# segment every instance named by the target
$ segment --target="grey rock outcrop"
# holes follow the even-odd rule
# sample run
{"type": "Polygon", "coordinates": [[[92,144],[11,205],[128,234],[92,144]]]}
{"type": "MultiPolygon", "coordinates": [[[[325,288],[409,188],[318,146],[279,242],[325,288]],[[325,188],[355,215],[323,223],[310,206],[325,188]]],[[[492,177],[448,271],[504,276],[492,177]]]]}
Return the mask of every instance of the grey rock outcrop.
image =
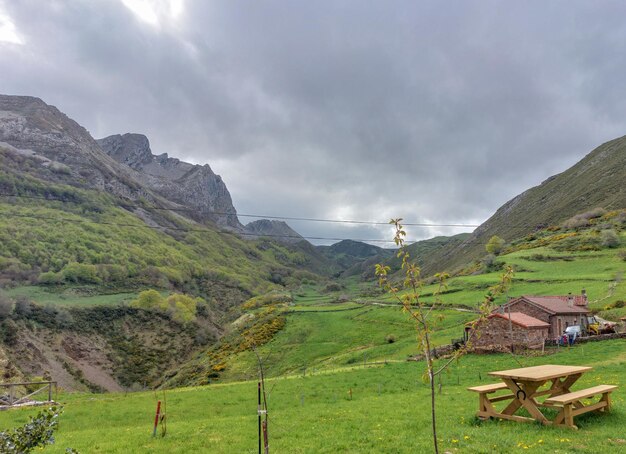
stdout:
{"type": "Polygon", "coordinates": [[[121,135],[113,135],[97,140],[101,148],[112,158],[138,172],[140,181],[148,187],[166,199],[190,208],[185,216],[203,220],[209,220],[224,228],[239,231],[243,231],[243,226],[239,221],[229,192],[221,177],[213,172],[209,165],[195,165],[171,158],[165,153],[155,156],[151,151],[148,138],[141,134],[128,133],[121,135]]]}
{"type": "Polygon", "coordinates": [[[104,191],[128,199],[135,200],[141,197],[151,201],[157,200],[153,194],[135,180],[133,171],[119,164],[103,152],[88,131],[54,107],[35,97],[0,95],[0,148],[3,152],[22,156],[29,162],[20,171],[48,181],[104,191]]]}

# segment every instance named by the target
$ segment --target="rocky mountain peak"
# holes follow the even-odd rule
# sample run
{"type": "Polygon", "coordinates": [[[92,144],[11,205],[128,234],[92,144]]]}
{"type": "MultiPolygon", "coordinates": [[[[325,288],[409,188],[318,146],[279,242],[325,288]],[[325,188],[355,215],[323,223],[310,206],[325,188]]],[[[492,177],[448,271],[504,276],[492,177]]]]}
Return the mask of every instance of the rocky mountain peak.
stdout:
{"type": "Polygon", "coordinates": [[[126,165],[139,172],[142,183],[163,197],[167,199],[191,208],[189,216],[205,220],[210,220],[222,227],[233,230],[239,231],[243,230],[243,226],[239,221],[229,192],[221,177],[213,172],[209,165],[194,165],[175,158],[170,158],[166,152],[155,156],[152,152],[148,139],[145,135],[132,133],[105,137],[96,141],[107,154],[118,162],[126,165]]]}
{"type": "Polygon", "coordinates": [[[96,141],[104,151],[117,161],[130,167],[136,170],[140,170],[146,164],[150,163],[153,159],[148,138],[142,134],[127,133],[123,135],[113,135],[96,141]]]}

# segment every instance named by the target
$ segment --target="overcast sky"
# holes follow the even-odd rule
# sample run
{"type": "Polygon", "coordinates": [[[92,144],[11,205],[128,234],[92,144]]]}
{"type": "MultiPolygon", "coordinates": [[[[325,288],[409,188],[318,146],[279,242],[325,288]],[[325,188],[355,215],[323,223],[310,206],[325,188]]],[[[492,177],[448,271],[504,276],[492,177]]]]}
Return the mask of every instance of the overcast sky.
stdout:
{"type": "MultiPolygon", "coordinates": [[[[407,222],[442,223],[482,223],[507,200],[574,164],[599,144],[626,133],[626,1],[411,1],[66,0],[0,0],[0,93],[34,95],[59,108],[98,137],[134,131],[148,136],[154,154],[165,153],[193,163],[207,163],[225,180],[239,214],[376,221],[402,216],[407,222]]],[[[288,221],[304,236],[363,239],[390,239],[389,227],[288,221]]],[[[456,228],[410,228],[408,237],[417,239],[472,230],[456,228]]]]}

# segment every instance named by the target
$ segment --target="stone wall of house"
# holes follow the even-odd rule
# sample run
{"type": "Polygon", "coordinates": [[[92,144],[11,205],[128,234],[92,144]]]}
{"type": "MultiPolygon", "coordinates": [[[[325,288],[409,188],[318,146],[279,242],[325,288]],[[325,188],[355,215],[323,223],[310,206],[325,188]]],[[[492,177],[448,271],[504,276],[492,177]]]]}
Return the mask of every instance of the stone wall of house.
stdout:
{"type": "Polygon", "coordinates": [[[534,328],[528,329],[512,323],[509,328],[509,321],[498,317],[493,317],[482,322],[478,329],[480,334],[472,342],[472,349],[482,349],[497,346],[523,345],[529,348],[541,347],[544,341],[548,336],[548,328],[534,328]]]}
{"type": "Polygon", "coordinates": [[[547,311],[525,301],[518,301],[513,303],[509,306],[511,312],[521,312],[542,321],[549,322],[551,326],[548,332],[548,338],[555,338],[562,334],[566,327],[569,326],[581,324],[581,320],[582,314],[560,314],[551,316],[547,311]]]}

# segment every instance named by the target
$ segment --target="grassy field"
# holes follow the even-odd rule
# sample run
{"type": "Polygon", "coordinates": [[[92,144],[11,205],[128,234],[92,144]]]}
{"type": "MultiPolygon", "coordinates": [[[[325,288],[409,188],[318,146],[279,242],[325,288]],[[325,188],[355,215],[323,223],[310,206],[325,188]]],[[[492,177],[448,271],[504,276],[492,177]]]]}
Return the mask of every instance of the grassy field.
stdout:
{"type": "MultiPolygon", "coordinates": [[[[626,422],[626,340],[617,340],[580,345],[552,352],[543,357],[515,357],[505,354],[466,357],[454,364],[443,378],[438,399],[439,435],[442,451],[461,452],[626,452],[626,437],[623,430],[626,422]],[[594,369],[582,377],[575,388],[602,383],[618,384],[620,388],[614,393],[612,413],[599,415],[587,414],[576,418],[579,430],[503,421],[478,421],[474,416],[477,406],[477,396],[467,391],[465,387],[492,382],[486,372],[536,364],[592,365],[594,369]]],[[[309,373],[306,377],[296,376],[268,380],[271,453],[360,453],[364,452],[397,453],[429,452],[431,448],[428,387],[421,379],[424,363],[402,362],[330,372],[309,373]]],[[[45,450],[51,453],[62,453],[70,446],[86,453],[98,452],[117,453],[152,452],[186,453],[190,452],[231,453],[256,453],[256,381],[248,381],[167,391],[167,436],[151,438],[153,416],[157,398],[163,399],[163,394],[145,393],[97,395],[60,395],[59,400],[65,407],[55,445],[45,450]]],[[[0,412],[0,428],[22,424],[35,409],[0,412]]]]}
{"type": "MultiPolygon", "coordinates": [[[[624,280],[626,269],[626,263],[618,254],[625,249],[604,249],[596,251],[561,253],[545,247],[541,247],[507,254],[499,257],[499,261],[513,266],[516,270],[511,288],[507,294],[498,299],[496,303],[502,303],[508,297],[524,295],[565,295],[569,293],[579,294],[584,287],[589,295],[591,309],[598,309],[616,301],[626,299],[626,284],[624,280]]],[[[498,270],[483,274],[456,277],[449,280],[447,288],[453,292],[441,296],[444,303],[474,306],[481,302],[488,287],[496,283],[501,274],[498,270]]],[[[438,289],[435,285],[424,286],[425,301],[433,301],[432,293],[438,289]]]]}
{"type": "Polygon", "coordinates": [[[63,289],[58,291],[39,286],[25,286],[6,290],[5,293],[12,298],[23,296],[41,305],[71,306],[80,307],[99,305],[116,305],[124,303],[128,303],[137,298],[138,292],[129,292],[106,294],[89,294],[88,289],[74,288],[63,289]]]}

